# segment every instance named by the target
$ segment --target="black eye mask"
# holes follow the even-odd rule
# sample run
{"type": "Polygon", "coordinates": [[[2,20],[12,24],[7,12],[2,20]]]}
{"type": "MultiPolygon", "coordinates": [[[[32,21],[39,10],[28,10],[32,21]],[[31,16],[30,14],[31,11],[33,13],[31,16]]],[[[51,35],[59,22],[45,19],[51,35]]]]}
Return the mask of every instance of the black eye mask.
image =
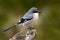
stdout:
{"type": "Polygon", "coordinates": [[[39,11],[33,11],[33,13],[37,13],[39,11]]]}

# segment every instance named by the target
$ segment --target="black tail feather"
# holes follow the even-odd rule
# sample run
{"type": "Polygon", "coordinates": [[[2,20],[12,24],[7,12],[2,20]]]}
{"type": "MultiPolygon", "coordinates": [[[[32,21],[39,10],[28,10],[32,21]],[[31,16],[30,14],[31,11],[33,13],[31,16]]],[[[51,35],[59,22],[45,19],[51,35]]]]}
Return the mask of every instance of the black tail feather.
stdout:
{"type": "Polygon", "coordinates": [[[15,25],[14,25],[10,27],[5,29],[5,30],[2,31],[5,32],[17,26],[15,25]]]}

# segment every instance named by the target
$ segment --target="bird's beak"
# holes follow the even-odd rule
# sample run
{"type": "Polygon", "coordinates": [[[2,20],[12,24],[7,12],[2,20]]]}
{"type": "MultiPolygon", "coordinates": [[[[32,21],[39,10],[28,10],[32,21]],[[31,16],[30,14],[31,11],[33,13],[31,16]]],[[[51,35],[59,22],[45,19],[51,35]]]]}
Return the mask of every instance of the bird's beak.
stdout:
{"type": "Polygon", "coordinates": [[[41,11],[38,11],[38,13],[41,13],[41,11]]]}

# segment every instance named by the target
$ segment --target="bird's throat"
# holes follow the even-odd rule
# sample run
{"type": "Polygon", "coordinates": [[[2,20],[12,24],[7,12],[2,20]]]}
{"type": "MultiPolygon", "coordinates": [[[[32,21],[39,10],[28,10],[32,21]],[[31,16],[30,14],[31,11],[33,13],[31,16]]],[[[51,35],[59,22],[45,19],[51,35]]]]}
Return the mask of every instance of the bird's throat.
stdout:
{"type": "Polygon", "coordinates": [[[39,13],[34,13],[34,18],[37,19],[38,19],[38,17],[39,13]]]}

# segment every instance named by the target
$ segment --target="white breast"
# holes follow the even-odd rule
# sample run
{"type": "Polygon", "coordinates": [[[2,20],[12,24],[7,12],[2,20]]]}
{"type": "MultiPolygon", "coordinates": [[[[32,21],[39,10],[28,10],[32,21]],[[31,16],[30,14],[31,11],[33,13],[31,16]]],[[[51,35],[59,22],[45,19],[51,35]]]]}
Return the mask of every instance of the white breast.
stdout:
{"type": "Polygon", "coordinates": [[[39,16],[38,17],[39,13],[34,13],[33,24],[33,25],[37,25],[38,24],[38,20],[39,16]]]}
{"type": "Polygon", "coordinates": [[[37,20],[38,18],[39,13],[34,13],[34,19],[37,20]]]}

